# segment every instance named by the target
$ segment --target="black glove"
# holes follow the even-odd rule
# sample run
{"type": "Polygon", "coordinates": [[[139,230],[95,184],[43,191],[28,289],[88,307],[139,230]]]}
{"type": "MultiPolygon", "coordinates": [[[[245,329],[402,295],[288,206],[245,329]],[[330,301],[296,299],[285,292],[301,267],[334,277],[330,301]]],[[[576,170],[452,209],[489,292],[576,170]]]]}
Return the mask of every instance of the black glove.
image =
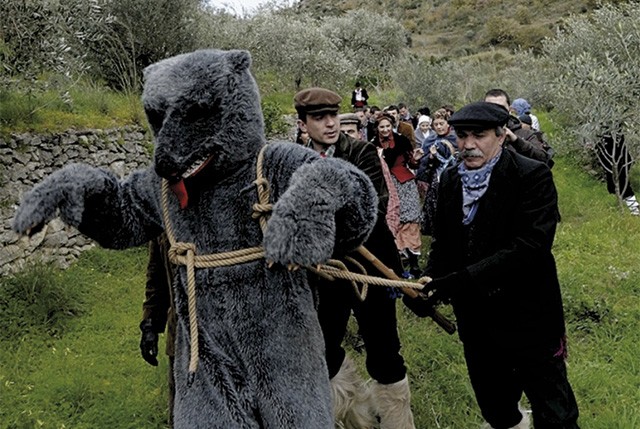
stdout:
{"type": "Polygon", "coordinates": [[[154,331],[152,322],[150,319],[146,319],[141,322],[140,327],[142,334],[141,336],[140,347],[142,358],[148,363],[153,366],[158,366],[157,356],[158,354],[158,334],[154,331]]]}
{"type": "Polygon", "coordinates": [[[409,297],[408,295],[404,295],[402,299],[404,304],[417,316],[423,318],[428,316],[433,313],[433,308],[436,302],[432,300],[422,293],[418,293],[418,296],[414,298],[409,297]]]}
{"type": "Polygon", "coordinates": [[[449,303],[451,298],[463,288],[468,278],[468,273],[465,269],[459,272],[454,272],[439,278],[435,278],[425,286],[425,291],[430,291],[430,294],[421,293],[415,298],[411,298],[405,295],[402,300],[406,306],[419,317],[428,317],[433,311],[433,307],[441,303],[449,303]]]}

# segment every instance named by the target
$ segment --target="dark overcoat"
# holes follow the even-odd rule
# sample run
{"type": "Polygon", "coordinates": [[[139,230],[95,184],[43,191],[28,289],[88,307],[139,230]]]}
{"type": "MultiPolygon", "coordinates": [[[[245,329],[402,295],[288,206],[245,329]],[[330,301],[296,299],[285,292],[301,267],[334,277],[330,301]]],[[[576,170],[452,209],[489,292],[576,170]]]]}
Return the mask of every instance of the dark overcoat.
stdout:
{"type": "Polygon", "coordinates": [[[557,223],[557,195],[551,172],[545,164],[504,149],[500,159],[494,167],[487,192],[481,197],[476,215],[470,225],[463,226],[461,179],[456,167],[449,168],[442,175],[440,193],[442,197],[438,200],[432,246],[426,273],[435,278],[454,272],[468,273],[467,278],[451,300],[459,327],[460,338],[464,342],[498,340],[507,347],[534,346],[551,347],[558,344],[565,331],[560,289],[554,258],[551,251],[557,223]],[[514,335],[524,341],[512,342],[514,335]]]}

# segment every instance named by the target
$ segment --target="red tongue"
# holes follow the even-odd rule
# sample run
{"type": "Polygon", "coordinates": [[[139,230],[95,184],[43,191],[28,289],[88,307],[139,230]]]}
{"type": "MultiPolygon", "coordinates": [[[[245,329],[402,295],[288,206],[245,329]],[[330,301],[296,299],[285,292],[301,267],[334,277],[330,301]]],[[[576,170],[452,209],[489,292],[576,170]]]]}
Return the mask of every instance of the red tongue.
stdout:
{"type": "Polygon", "coordinates": [[[171,190],[175,194],[179,201],[180,207],[181,209],[185,209],[188,204],[188,196],[186,188],[184,184],[184,179],[179,180],[179,181],[169,185],[171,190]]]}

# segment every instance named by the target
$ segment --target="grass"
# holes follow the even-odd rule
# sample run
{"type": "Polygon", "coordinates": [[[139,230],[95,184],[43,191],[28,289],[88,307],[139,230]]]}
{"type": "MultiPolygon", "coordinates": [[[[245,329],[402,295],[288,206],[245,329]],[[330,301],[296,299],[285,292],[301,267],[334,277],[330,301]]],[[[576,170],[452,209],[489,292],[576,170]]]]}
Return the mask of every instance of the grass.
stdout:
{"type": "Polygon", "coordinates": [[[146,122],[139,95],[135,94],[124,94],[97,87],[77,87],[69,90],[67,95],[61,95],[59,91],[49,90],[38,91],[0,90],[0,134],[5,135],[22,132],[47,133],[64,131],[71,128],[79,129],[96,128],[111,128],[119,126],[134,124],[146,126],[146,122]]]}
{"type": "Polygon", "coordinates": [[[163,428],[166,417],[166,360],[162,360],[160,368],[149,367],[138,355],[138,327],[144,290],[146,251],[138,249],[121,252],[99,249],[85,253],[75,265],[56,277],[58,282],[83,295],[83,315],[67,323],[63,335],[51,336],[49,330],[34,325],[32,334],[21,339],[3,340],[0,355],[0,428],[88,428],[163,428]]]}
{"type": "MultiPolygon", "coordinates": [[[[69,296],[50,294],[48,299],[58,303],[30,312],[14,310],[11,323],[23,323],[10,336],[0,336],[0,429],[47,428],[166,428],[166,358],[160,358],[160,368],[149,367],[138,354],[139,322],[143,295],[146,252],[139,249],[120,252],[97,249],[84,253],[78,262],[65,272],[51,271],[36,275],[45,279],[46,288],[68,288],[69,296]],[[41,318],[26,315],[48,314],[56,306],[75,309],[66,317],[59,317],[44,323],[41,318]]],[[[581,411],[580,427],[592,429],[632,429],[640,427],[640,362],[640,273],[640,220],[619,208],[614,197],[607,194],[605,185],[595,180],[565,159],[559,157],[554,168],[554,176],[558,187],[562,220],[558,227],[554,249],[563,290],[570,346],[568,369],[581,411]]],[[[418,319],[399,303],[398,308],[400,332],[411,384],[416,427],[462,429],[478,427],[482,421],[468,380],[460,342],[456,336],[447,335],[428,320],[418,319]]],[[[10,279],[2,279],[0,290],[0,304],[10,291],[19,290],[10,279]]],[[[363,355],[347,349],[355,357],[364,375],[363,355]]],[[[27,272],[20,284],[32,285],[34,274],[27,272]]],[[[36,292],[44,297],[45,285],[36,292]]],[[[451,316],[449,306],[442,311],[451,316]]]]}

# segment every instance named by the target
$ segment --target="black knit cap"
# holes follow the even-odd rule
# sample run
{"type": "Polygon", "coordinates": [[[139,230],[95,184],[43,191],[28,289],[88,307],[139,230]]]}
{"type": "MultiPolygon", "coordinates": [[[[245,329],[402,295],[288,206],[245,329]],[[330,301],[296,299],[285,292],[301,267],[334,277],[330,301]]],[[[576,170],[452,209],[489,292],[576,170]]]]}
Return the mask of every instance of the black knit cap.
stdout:
{"type": "Polygon", "coordinates": [[[304,112],[308,114],[315,113],[337,113],[339,109],[342,98],[336,93],[327,89],[314,87],[316,88],[309,88],[299,91],[294,97],[294,107],[299,112],[304,112]]]}
{"type": "Polygon", "coordinates": [[[531,116],[527,114],[524,114],[519,116],[519,119],[522,123],[527,124],[531,126],[532,124],[532,120],[531,116]]]}
{"type": "Polygon", "coordinates": [[[466,105],[452,115],[448,121],[448,123],[457,129],[488,129],[505,125],[510,115],[505,108],[497,104],[483,101],[466,105]]]}

